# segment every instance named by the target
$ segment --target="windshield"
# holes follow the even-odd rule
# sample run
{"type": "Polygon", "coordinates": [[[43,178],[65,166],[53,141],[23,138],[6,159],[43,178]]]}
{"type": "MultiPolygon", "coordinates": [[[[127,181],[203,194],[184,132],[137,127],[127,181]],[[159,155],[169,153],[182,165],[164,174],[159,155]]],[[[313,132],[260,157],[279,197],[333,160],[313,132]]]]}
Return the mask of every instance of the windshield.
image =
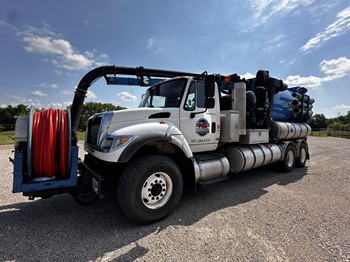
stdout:
{"type": "Polygon", "coordinates": [[[151,87],[147,90],[139,106],[140,107],[180,107],[181,99],[183,95],[186,84],[188,79],[176,79],[170,81],[164,82],[151,87]]]}

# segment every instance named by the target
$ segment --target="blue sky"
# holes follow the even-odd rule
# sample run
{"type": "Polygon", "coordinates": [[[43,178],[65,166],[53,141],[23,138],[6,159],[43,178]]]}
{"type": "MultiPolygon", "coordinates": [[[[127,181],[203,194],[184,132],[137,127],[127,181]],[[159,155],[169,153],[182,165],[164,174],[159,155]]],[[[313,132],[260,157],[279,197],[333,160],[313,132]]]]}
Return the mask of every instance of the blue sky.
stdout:
{"type": "MultiPolygon", "coordinates": [[[[6,0],[2,2],[0,13],[0,39],[1,43],[0,56],[0,106],[15,105],[21,103],[38,107],[64,108],[72,102],[74,90],[82,77],[90,70],[101,65],[113,65],[133,67],[140,66],[178,71],[219,73],[223,75],[234,73],[246,76],[253,74],[260,69],[270,70],[270,75],[283,79],[291,86],[301,85],[307,87],[311,96],[315,98],[314,113],[321,113],[329,117],[343,115],[350,111],[350,2],[346,0],[323,1],[311,0],[273,0],[211,1],[187,0],[167,1],[163,0],[133,1],[121,0],[89,1],[45,1],[41,0],[31,1],[6,0]]],[[[124,86],[108,86],[100,79],[89,91],[87,101],[107,102],[128,107],[136,107],[145,88],[124,86]]]]}

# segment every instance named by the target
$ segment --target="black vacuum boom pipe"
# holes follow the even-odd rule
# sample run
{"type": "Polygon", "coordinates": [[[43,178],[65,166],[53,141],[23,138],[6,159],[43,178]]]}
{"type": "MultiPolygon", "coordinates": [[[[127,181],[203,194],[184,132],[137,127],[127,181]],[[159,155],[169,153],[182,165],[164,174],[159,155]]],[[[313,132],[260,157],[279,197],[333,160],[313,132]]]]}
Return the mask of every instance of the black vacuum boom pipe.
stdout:
{"type": "Polygon", "coordinates": [[[75,93],[71,109],[71,118],[72,128],[73,134],[76,133],[83,108],[84,101],[87,93],[88,88],[97,80],[102,76],[106,76],[110,74],[118,75],[133,75],[139,77],[141,80],[143,76],[152,77],[157,77],[170,78],[180,76],[186,76],[197,77],[202,74],[174,71],[144,68],[142,66],[134,68],[127,67],[107,66],[103,66],[94,69],[90,71],[82,78],[77,87],[75,93]]]}

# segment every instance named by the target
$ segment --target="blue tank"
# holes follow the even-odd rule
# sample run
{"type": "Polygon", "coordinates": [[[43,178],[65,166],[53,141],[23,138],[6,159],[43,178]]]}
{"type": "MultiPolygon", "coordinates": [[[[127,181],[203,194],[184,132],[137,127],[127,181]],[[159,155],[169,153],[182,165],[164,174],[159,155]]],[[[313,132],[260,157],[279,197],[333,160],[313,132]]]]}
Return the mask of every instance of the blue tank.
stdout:
{"type": "Polygon", "coordinates": [[[299,87],[295,87],[289,88],[274,95],[273,105],[271,109],[270,116],[274,121],[280,121],[300,123],[310,123],[312,119],[312,110],[314,99],[311,98],[306,94],[308,90],[306,88],[298,86],[299,87]]]}

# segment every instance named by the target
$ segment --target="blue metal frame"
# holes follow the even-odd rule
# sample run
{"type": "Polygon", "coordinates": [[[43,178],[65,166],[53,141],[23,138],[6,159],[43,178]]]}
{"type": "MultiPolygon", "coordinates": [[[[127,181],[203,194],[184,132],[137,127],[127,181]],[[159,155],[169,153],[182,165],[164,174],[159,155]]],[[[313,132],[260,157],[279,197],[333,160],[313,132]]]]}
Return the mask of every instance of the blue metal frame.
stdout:
{"type": "Polygon", "coordinates": [[[108,85],[119,85],[138,86],[151,86],[163,81],[167,79],[153,78],[148,77],[143,79],[139,78],[128,78],[124,77],[108,76],[106,79],[108,85]]]}
{"type": "Polygon", "coordinates": [[[24,162],[23,164],[24,158],[24,152],[20,151],[15,151],[14,175],[13,184],[13,193],[22,192],[32,192],[51,189],[62,188],[76,186],[77,184],[78,159],[78,146],[72,146],[71,153],[71,161],[70,176],[68,179],[60,180],[54,180],[35,182],[23,182],[23,172],[24,162]]]}

